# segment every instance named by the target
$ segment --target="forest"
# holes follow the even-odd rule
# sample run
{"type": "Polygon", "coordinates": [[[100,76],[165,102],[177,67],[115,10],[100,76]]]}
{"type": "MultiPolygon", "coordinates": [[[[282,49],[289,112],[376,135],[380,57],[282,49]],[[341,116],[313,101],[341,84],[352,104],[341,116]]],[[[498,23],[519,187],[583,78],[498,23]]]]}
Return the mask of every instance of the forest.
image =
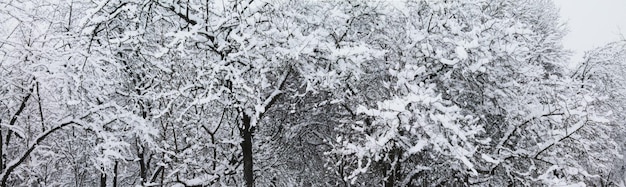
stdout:
{"type": "Polygon", "coordinates": [[[626,112],[626,40],[618,40],[585,52],[583,61],[571,61],[572,52],[561,45],[568,26],[559,19],[559,9],[549,0],[158,0],[0,0],[0,186],[98,186],[102,187],[141,186],[189,187],[194,186],[614,186],[626,186],[626,161],[623,154],[626,147],[626,112]]]}

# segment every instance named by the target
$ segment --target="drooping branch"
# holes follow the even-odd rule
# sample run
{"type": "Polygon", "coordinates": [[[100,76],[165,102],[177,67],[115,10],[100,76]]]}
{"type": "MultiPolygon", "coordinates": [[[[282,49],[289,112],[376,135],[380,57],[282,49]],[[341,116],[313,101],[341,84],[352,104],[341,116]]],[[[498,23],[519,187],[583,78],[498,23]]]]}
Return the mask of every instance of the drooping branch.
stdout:
{"type": "Polygon", "coordinates": [[[34,142],[33,142],[29,145],[27,150],[23,153],[15,160],[12,161],[7,164],[7,166],[6,170],[1,173],[0,176],[2,176],[1,182],[1,186],[6,186],[6,183],[11,173],[21,164],[26,160],[39,144],[44,140],[51,134],[56,131],[63,128],[64,127],[73,124],[79,124],[73,121],[69,121],[61,124],[58,126],[50,129],[44,132],[37,137],[34,142]]]}
{"type": "Polygon", "coordinates": [[[533,158],[538,159],[541,154],[556,144],[571,136],[571,135],[575,133],[583,127],[584,127],[588,121],[587,119],[583,121],[581,121],[571,127],[566,129],[566,132],[570,132],[569,133],[555,141],[551,142],[543,147],[544,148],[540,148],[538,152],[535,154],[533,158]]]}
{"type": "Polygon", "coordinates": [[[511,140],[510,139],[516,131],[532,121],[542,117],[555,116],[564,115],[564,113],[560,113],[550,112],[551,113],[540,115],[542,116],[536,116],[529,119],[525,121],[521,124],[514,127],[514,129],[510,130],[507,134],[506,132],[505,138],[500,141],[496,147],[496,148],[501,149],[507,141],[511,140]]]}

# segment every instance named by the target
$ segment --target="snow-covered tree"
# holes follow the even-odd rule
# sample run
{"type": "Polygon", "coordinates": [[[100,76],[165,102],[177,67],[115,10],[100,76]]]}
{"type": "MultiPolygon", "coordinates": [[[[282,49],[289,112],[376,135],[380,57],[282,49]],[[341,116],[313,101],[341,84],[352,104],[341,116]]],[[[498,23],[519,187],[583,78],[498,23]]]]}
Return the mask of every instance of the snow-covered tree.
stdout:
{"type": "MultiPolygon", "coordinates": [[[[607,128],[608,133],[602,134],[600,138],[614,141],[617,145],[614,147],[594,146],[590,146],[594,151],[592,156],[596,158],[604,158],[602,159],[589,159],[587,167],[601,165],[603,169],[598,171],[597,184],[606,185],[624,185],[624,160],[619,158],[623,156],[624,145],[623,142],[624,127],[620,127],[624,124],[624,108],[625,104],[622,102],[624,98],[625,81],[624,76],[624,64],[626,61],[626,41],[616,41],[586,52],[583,60],[577,67],[571,76],[575,80],[580,82],[580,89],[595,93],[597,97],[605,98],[597,102],[597,107],[601,110],[612,114],[608,117],[609,121],[607,128]],[[619,153],[620,157],[605,154],[601,149],[609,150],[613,149],[619,153]]],[[[595,134],[591,136],[599,136],[595,134]]]]}
{"type": "Polygon", "coordinates": [[[329,1],[257,0],[199,1],[149,0],[57,1],[28,0],[0,2],[0,77],[0,109],[8,112],[0,113],[0,177],[4,186],[157,186],[435,186],[440,185],[519,186],[588,184],[597,185],[619,184],[623,174],[619,138],[623,135],[622,120],[624,41],[616,42],[589,52],[585,60],[572,75],[565,69],[569,53],[559,43],[566,30],[559,22],[557,9],[549,0],[477,0],[329,1]]]}
{"type": "Polygon", "coordinates": [[[592,154],[579,157],[578,153],[601,153],[611,157],[617,156],[616,152],[607,152],[572,143],[568,141],[586,141],[607,148],[616,148],[613,141],[588,135],[589,132],[608,133],[611,129],[604,126],[606,111],[598,109],[598,94],[576,89],[580,84],[563,76],[563,61],[567,52],[563,50],[558,41],[562,35],[559,25],[554,22],[555,14],[548,1],[541,4],[526,4],[515,1],[476,1],[472,2],[450,1],[408,1],[402,6],[406,15],[396,15],[397,25],[389,28],[404,28],[404,32],[396,33],[401,40],[390,40],[399,48],[387,47],[388,53],[398,53],[391,62],[398,64],[388,70],[394,78],[391,85],[393,97],[378,102],[377,106],[360,106],[358,112],[375,119],[360,121],[351,127],[356,135],[340,136],[339,144],[334,153],[353,157],[350,176],[345,177],[357,185],[381,181],[390,186],[401,184],[406,185],[501,184],[530,185],[547,184],[552,185],[594,181],[596,170],[607,169],[600,165],[587,166],[592,154]],[[533,16],[538,12],[542,12],[541,17],[533,16]]]}

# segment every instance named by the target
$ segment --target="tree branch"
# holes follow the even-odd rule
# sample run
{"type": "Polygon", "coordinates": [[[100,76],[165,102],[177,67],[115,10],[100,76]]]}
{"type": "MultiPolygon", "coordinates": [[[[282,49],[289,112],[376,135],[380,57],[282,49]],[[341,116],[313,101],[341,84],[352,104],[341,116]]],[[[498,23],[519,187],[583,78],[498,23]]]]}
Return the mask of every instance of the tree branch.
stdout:
{"type": "Polygon", "coordinates": [[[52,133],[66,126],[73,124],[78,124],[73,121],[69,121],[69,122],[62,123],[62,124],[56,127],[49,129],[48,131],[44,132],[37,137],[34,142],[29,145],[27,150],[19,156],[17,160],[14,160],[7,164],[7,169],[0,174],[1,178],[1,186],[7,186],[6,183],[10,175],[20,164],[24,162],[41,142],[52,133]]]}
{"type": "Polygon", "coordinates": [[[588,121],[587,119],[583,121],[581,121],[573,126],[571,129],[575,129],[568,134],[567,134],[559,139],[550,143],[539,151],[535,154],[533,158],[536,159],[538,159],[539,155],[540,155],[547,150],[553,146],[557,143],[560,142],[569,137],[573,134],[575,133],[583,127],[584,127],[588,121]]]}
{"type": "Polygon", "coordinates": [[[264,102],[259,105],[258,104],[255,108],[255,112],[252,117],[251,115],[251,126],[255,126],[258,120],[261,119],[268,109],[275,103],[279,96],[284,92],[280,91],[282,90],[291,71],[290,67],[281,77],[281,78],[278,83],[278,85],[275,89],[270,95],[265,98],[264,102]]]}
{"type": "Polygon", "coordinates": [[[522,124],[515,126],[513,130],[506,134],[506,138],[500,141],[496,147],[498,150],[502,148],[503,145],[504,147],[504,143],[506,143],[518,129],[525,125],[529,123],[533,120],[537,119],[541,117],[554,116],[560,115],[564,115],[564,113],[559,113],[549,112],[551,113],[540,115],[542,116],[536,116],[529,119],[523,122],[522,124]]]}
{"type": "MultiPolygon", "coordinates": [[[[22,113],[26,106],[27,102],[31,96],[34,90],[34,88],[32,85],[28,93],[24,98],[21,103],[18,109],[14,115],[12,117],[9,123],[9,126],[13,126],[17,121],[18,116],[22,113]]],[[[9,131],[7,135],[6,144],[7,146],[10,142],[10,138],[13,133],[14,133],[10,128],[9,131]]],[[[22,136],[16,133],[15,133],[19,138],[23,138],[22,136]]]]}
{"type": "Polygon", "coordinates": [[[192,25],[194,25],[198,24],[198,22],[189,18],[187,14],[186,16],[183,12],[178,11],[177,8],[180,9],[180,7],[175,7],[174,5],[168,6],[164,5],[159,2],[156,2],[156,4],[173,12],[179,17],[184,20],[188,23],[192,25]]]}

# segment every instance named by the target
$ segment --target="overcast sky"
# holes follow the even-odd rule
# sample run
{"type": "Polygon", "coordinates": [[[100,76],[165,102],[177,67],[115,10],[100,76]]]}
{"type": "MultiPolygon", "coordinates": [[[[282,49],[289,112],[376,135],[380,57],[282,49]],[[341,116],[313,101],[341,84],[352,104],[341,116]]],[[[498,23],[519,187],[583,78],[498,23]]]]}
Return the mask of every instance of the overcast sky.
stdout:
{"type": "Polygon", "coordinates": [[[563,43],[565,47],[574,50],[576,53],[573,60],[577,61],[581,59],[584,51],[600,46],[609,42],[619,40],[622,36],[626,37],[626,0],[554,0],[557,6],[560,7],[562,21],[566,21],[570,30],[569,34],[565,37],[563,43]]]}

